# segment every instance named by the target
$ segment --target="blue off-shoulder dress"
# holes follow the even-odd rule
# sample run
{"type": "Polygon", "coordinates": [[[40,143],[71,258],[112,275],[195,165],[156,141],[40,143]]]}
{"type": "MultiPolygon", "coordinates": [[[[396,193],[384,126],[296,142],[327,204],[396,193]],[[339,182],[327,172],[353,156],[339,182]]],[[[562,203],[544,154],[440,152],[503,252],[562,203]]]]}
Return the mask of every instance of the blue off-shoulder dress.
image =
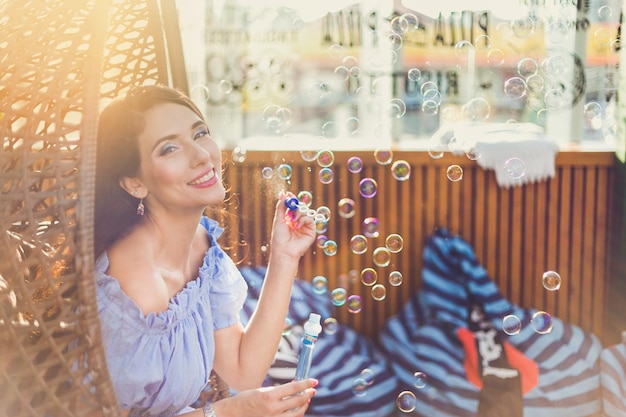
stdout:
{"type": "Polygon", "coordinates": [[[109,264],[106,252],[97,260],[95,268],[98,307],[109,372],[122,409],[130,410],[130,416],[173,416],[183,411],[198,398],[201,391],[206,385],[213,366],[215,347],[213,331],[235,325],[240,319],[239,314],[247,293],[247,284],[234,263],[216,242],[223,230],[216,221],[203,217],[201,223],[207,231],[210,241],[210,247],[206,254],[198,277],[190,282],[171,299],[167,311],[144,315],[138,305],[123,292],[117,280],[106,274],[109,264]]]}

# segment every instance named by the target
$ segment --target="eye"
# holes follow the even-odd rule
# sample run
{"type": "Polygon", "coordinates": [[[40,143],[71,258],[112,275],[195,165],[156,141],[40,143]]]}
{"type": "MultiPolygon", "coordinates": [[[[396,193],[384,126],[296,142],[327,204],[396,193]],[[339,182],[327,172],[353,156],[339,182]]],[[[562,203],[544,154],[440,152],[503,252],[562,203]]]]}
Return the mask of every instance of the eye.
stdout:
{"type": "Polygon", "coordinates": [[[194,140],[203,139],[201,138],[209,137],[210,133],[207,128],[203,128],[196,132],[194,136],[194,140]]]}
{"type": "Polygon", "coordinates": [[[161,149],[160,155],[165,155],[170,153],[176,150],[176,146],[169,144],[165,144],[161,149]]]}

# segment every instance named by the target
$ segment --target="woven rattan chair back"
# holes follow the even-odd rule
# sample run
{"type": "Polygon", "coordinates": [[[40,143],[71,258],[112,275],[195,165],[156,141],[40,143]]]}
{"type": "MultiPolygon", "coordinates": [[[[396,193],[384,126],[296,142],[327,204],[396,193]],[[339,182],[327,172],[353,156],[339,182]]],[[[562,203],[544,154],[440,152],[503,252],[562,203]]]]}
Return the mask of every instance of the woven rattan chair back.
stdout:
{"type": "MultiPolygon", "coordinates": [[[[3,141],[0,156],[0,416],[59,416],[118,415],[119,409],[106,366],[96,305],[93,272],[93,218],[95,142],[98,114],[103,105],[133,85],[163,83],[186,89],[180,41],[173,0],[152,1],[94,0],[2,0],[0,4],[0,131],[3,141]]],[[[213,375],[213,401],[227,394],[227,388],[213,375]]]]}

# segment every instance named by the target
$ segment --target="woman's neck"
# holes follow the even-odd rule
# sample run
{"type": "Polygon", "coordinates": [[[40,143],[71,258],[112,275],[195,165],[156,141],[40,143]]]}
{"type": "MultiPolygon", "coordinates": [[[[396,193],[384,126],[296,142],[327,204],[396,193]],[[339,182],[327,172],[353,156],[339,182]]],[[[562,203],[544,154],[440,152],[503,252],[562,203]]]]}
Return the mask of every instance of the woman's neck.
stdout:
{"type": "Polygon", "coordinates": [[[147,237],[152,243],[152,253],[155,263],[161,267],[173,271],[178,271],[187,272],[194,255],[194,246],[200,244],[197,237],[198,226],[202,213],[190,215],[175,215],[170,216],[158,215],[147,217],[140,225],[147,237]]]}

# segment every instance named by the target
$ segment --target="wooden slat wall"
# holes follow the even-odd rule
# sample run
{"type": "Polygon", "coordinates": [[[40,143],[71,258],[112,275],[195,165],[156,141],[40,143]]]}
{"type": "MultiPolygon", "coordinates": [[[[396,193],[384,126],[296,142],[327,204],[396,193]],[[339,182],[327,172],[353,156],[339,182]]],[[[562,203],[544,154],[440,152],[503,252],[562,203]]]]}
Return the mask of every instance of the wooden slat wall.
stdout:
{"type": "Polygon", "coordinates": [[[556,160],[556,176],[551,180],[509,189],[498,187],[493,171],[485,171],[468,158],[446,154],[442,159],[433,159],[425,152],[394,152],[394,160],[406,159],[412,166],[411,179],[401,182],[393,178],[389,165],[377,165],[372,152],[335,152],[334,181],[327,185],[318,182],[318,163],[304,161],[299,152],[248,152],[244,163],[229,163],[224,178],[236,203],[228,207],[239,219],[225,237],[235,256],[244,265],[266,265],[275,198],[281,188],[297,193],[302,190],[312,191],[314,208],[326,205],[334,212],[326,236],[338,242],[339,250],[336,256],[327,256],[317,246],[303,257],[298,275],[307,281],[320,274],[329,280],[329,290],[343,285],[350,294],[360,294],[363,300],[363,310],[357,314],[349,313],[346,306],[336,307],[335,318],[374,338],[387,318],[397,312],[420,286],[423,245],[427,236],[437,227],[444,227],[461,236],[473,246],[478,258],[505,296],[518,305],[537,308],[602,336],[609,250],[608,245],[614,158],[611,152],[560,152],[556,160]],[[380,219],[380,237],[369,240],[368,252],[356,256],[349,250],[349,240],[354,234],[362,233],[361,220],[371,216],[380,219]],[[393,255],[391,265],[377,268],[372,261],[372,249],[384,245],[385,236],[398,232],[404,239],[404,249],[393,255]],[[370,289],[348,275],[350,271],[360,271],[366,267],[375,268],[387,290],[386,298],[379,302],[372,298],[370,289]],[[289,163],[293,169],[292,180],[264,179],[261,174],[262,167],[275,167],[281,163],[289,163]],[[545,270],[556,270],[564,280],[560,291],[550,292],[542,288],[541,278],[545,270]],[[378,194],[372,199],[361,198],[358,191],[358,182],[365,177],[373,177],[378,183],[378,194]],[[341,218],[336,212],[338,200],[348,196],[356,201],[356,215],[350,219],[341,218]],[[351,174],[345,165],[350,156],[361,156],[365,167],[360,174],[351,174]],[[464,168],[463,180],[451,183],[446,177],[446,169],[453,163],[464,168]],[[399,270],[404,276],[403,284],[397,288],[388,284],[387,277],[392,270],[399,270]]]}

